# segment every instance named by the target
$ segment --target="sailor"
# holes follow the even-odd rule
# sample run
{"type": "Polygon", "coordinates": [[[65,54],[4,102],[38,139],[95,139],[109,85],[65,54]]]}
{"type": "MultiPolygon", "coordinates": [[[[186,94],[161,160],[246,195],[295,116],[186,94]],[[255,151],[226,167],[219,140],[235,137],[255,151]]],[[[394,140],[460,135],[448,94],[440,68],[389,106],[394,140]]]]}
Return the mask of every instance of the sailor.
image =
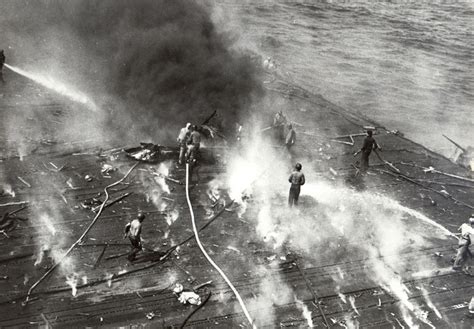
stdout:
{"type": "Polygon", "coordinates": [[[474,234],[474,213],[469,220],[469,224],[464,223],[458,228],[461,232],[458,243],[458,247],[453,266],[453,270],[461,270],[463,266],[467,259],[472,257],[469,247],[471,243],[471,235],[474,234]]]}
{"type": "Polygon", "coordinates": [[[381,149],[380,148],[375,140],[372,136],[372,130],[367,130],[367,135],[363,142],[363,144],[360,150],[353,155],[355,156],[360,153],[361,153],[361,157],[360,170],[361,173],[365,173],[368,169],[369,165],[369,156],[373,150],[381,149]]]}
{"type": "Polygon", "coordinates": [[[188,137],[189,139],[191,123],[187,123],[185,127],[181,128],[177,140],[180,150],[178,164],[181,165],[184,163],[186,154],[187,143],[188,137]]]}
{"type": "Polygon", "coordinates": [[[128,236],[131,244],[131,251],[128,256],[128,261],[134,261],[136,257],[136,254],[142,250],[141,236],[142,224],[145,218],[144,214],[140,212],[135,219],[126,225],[125,230],[125,237],[128,236]]]}
{"type": "Polygon", "coordinates": [[[193,164],[195,164],[198,154],[200,147],[201,136],[197,129],[197,125],[192,125],[191,128],[191,132],[189,138],[187,142],[188,145],[187,158],[188,163],[193,164]]]}
{"type": "Polygon", "coordinates": [[[275,130],[275,136],[277,140],[281,143],[284,139],[285,138],[284,131],[287,120],[281,110],[275,114],[273,122],[273,127],[275,130]]]}
{"type": "Polygon", "coordinates": [[[300,192],[300,187],[305,184],[305,177],[303,173],[301,172],[302,166],[300,163],[296,163],[295,168],[295,169],[291,174],[288,179],[291,184],[288,201],[289,206],[292,207],[293,205],[297,206],[298,204],[298,200],[300,192]]]}
{"type": "Polygon", "coordinates": [[[0,50],[0,82],[5,83],[5,80],[3,78],[3,66],[5,62],[5,58],[6,60],[4,53],[4,49],[0,50]]]}
{"type": "Polygon", "coordinates": [[[293,128],[292,124],[287,124],[288,132],[286,135],[285,144],[288,151],[291,155],[290,151],[291,147],[295,144],[296,140],[296,133],[294,129],[293,128]]]}

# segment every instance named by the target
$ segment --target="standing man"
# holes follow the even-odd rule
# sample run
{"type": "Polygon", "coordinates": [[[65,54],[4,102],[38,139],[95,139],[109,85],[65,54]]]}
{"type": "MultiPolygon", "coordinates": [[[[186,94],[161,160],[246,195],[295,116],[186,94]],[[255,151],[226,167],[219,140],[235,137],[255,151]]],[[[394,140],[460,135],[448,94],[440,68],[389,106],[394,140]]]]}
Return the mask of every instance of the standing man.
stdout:
{"type": "Polygon", "coordinates": [[[360,172],[363,173],[367,172],[369,165],[369,155],[371,154],[372,150],[376,150],[380,148],[379,147],[377,143],[373,137],[372,136],[372,130],[367,130],[367,137],[364,139],[363,144],[360,150],[353,155],[355,156],[359,153],[361,153],[361,155],[360,172]]]}
{"type": "Polygon", "coordinates": [[[5,62],[5,58],[6,60],[4,53],[4,49],[0,50],[0,82],[5,83],[5,82],[3,78],[3,66],[5,62]]]}
{"type": "Polygon", "coordinates": [[[187,123],[185,127],[181,128],[177,141],[180,148],[180,150],[178,164],[181,165],[184,163],[186,154],[187,142],[187,141],[189,137],[191,124],[187,123]]]}
{"type": "Polygon", "coordinates": [[[283,114],[281,110],[275,114],[275,116],[273,122],[273,126],[275,130],[275,136],[278,142],[280,143],[284,140],[285,134],[284,136],[284,131],[287,120],[285,116],[283,114]]]}
{"type": "Polygon", "coordinates": [[[137,218],[128,223],[125,228],[125,234],[124,238],[128,236],[131,244],[131,251],[128,256],[128,261],[134,261],[137,253],[143,249],[141,241],[141,237],[142,223],[145,218],[144,214],[140,212],[137,216],[137,218]]]}
{"type": "Polygon", "coordinates": [[[461,236],[459,237],[457,253],[455,259],[453,266],[453,270],[461,270],[468,257],[473,257],[469,249],[471,242],[471,234],[474,234],[474,213],[469,220],[469,224],[464,223],[458,228],[461,232],[461,236]]]}
{"type": "Polygon", "coordinates": [[[305,184],[305,177],[303,173],[301,172],[302,166],[300,163],[296,163],[295,168],[295,169],[291,174],[289,177],[289,181],[291,185],[289,192],[289,196],[288,201],[289,206],[292,207],[293,205],[297,206],[298,204],[298,200],[300,192],[300,187],[305,184]]]}
{"type": "Polygon", "coordinates": [[[295,144],[296,140],[296,133],[292,126],[292,124],[288,124],[288,132],[286,136],[285,143],[287,149],[291,158],[291,147],[295,144]]]}
{"type": "Polygon", "coordinates": [[[192,165],[196,162],[197,155],[200,148],[201,135],[200,134],[197,130],[197,126],[192,124],[191,131],[188,141],[187,161],[192,165]]]}

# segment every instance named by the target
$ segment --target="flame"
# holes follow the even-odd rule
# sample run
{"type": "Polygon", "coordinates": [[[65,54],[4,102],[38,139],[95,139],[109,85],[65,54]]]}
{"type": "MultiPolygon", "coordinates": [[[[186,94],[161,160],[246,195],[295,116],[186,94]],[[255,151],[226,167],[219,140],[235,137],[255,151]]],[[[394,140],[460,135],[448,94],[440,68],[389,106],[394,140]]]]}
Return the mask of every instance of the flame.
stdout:
{"type": "Polygon", "coordinates": [[[359,315],[360,315],[360,314],[355,305],[355,300],[354,296],[349,296],[349,300],[350,304],[355,312],[359,315]]]}
{"type": "Polygon", "coordinates": [[[165,218],[168,225],[170,226],[178,219],[179,215],[179,212],[176,208],[166,214],[165,218]]]}
{"type": "Polygon", "coordinates": [[[258,176],[259,172],[259,168],[258,164],[239,157],[233,160],[228,168],[230,175],[228,181],[229,191],[229,195],[236,203],[243,204],[243,197],[247,191],[251,188],[252,183],[255,181],[258,176]]]}
{"type": "Polygon", "coordinates": [[[113,274],[106,273],[105,280],[106,278],[108,287],[111,287],[112,283],[113,274]]]}
{"type": "Polygon", "coordinates": [[[421,290],[429,308],[433,310],[433,311],[439,319],[442,319],[442,315],[432,302],[430,298],[429,299],[428,291],[423,287],[421,287],[421,290]]]}
{"type": "Polygon", "coordinates": [[[12,188],[13,187],[9,184],[4,184],[3,189],[3,191],[4,193],[9,195],[14,198],[16,195],[16,194],[12,188]]]}
{"type": "Polygon", "coordinates": [[[214,179],[208,183],[208,188],[206,192],[208,196],[214,204],[220,197],[221,196],[220,189],[220,183],[218,180],[214,179]]]}
{"type": "Polygon", "coordinates": [[[313,321],[311,315],[312,313],[304,303],[295,296],[294,295],[294,299],[296,303],[296,305],[302,312],[304,319],[306,319],[309,329],[314,327],[313,321]]]}
{"type": "Polygon", "coordinates": [[[36,262],[35,260],[34,266],[36,266],[40,264],[42,262],[44,254],[45,251],[49,250],[49,246],[47,245],[43,245],[39,251],[37,255],[36,262]]]}
{"type": "Polygon", "coordinates": [[[74,273],[71,275],[66,276],[66,284],[67,284],[71,287],[72,291],[72,295],[75,296],[76,296],[77,292],[77,284],[78,280],[77,275],[78,274],[74,273]]]}

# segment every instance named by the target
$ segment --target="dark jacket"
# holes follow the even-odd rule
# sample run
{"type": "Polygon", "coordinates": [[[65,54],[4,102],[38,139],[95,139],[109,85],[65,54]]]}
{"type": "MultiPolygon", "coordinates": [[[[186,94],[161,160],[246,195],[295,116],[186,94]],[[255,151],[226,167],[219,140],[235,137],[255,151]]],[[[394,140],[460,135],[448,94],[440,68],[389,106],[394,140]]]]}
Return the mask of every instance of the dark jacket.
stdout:
{"type": "Polygon", "coordinates": [[[367,153],[371,153],[372,150],[375,150],[379,148],[379,147],[375,140],[372,136],[368,136],[364,139],[363,144],[362,148],[361,146],[361,151],[367,153]]]}

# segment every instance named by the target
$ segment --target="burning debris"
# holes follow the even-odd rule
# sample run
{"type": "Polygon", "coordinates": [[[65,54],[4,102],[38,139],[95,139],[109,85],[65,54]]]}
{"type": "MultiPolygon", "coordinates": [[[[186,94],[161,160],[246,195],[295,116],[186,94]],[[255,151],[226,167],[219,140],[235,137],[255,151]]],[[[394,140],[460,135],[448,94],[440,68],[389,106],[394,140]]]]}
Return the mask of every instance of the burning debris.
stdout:
{"type": "Polygon", "coordinates": [[[313,328],[314,326],[313,322],[312,317],[311,318],[312,313],[308,308],[302,301],[298,299],[296,295],[295,294],[294,298],[296,305],[302,312],[304,318],[307,322],[309,328],[313,328]]]}
{"type": "Polygon", "coordinates": [[[78,277],[79,276],[75,273],[72,274],[66,277],[66,284],[70,286],[72,295],[73,296],[75,297],[77,293],[78,277]]]}
{"type": "Polygon", "coordinates": [[[139,147],[130,148],[125,150],[126,154],[133,159],[145,162],[151,162],[151,163],[160,161],[163,159],[162,148],[160,145],[156,145],[151,143],[140,143],[139,147]]]}

